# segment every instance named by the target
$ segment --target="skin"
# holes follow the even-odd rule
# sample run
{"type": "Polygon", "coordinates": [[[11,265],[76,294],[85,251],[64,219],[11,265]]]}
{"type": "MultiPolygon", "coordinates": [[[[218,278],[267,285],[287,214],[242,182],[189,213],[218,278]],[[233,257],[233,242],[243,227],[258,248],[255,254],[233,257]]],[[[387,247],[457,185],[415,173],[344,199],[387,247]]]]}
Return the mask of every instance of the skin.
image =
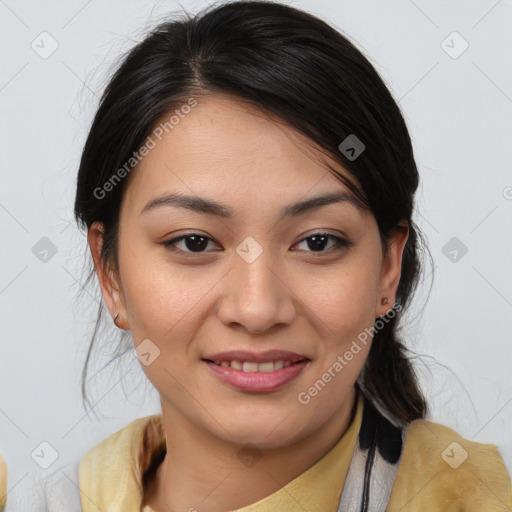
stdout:
{"type": "Polygon", "coordinates": [[[297,217],[278,221],[278,214],[283,206],[327,192],[350,190],[325,167],[326,161],[342,174],[350,175],[339,163],[323,155],[309,140],[290,126],[269,117],[254,107],[225,95],[199,96],[199,104],[151,150],[131,176],[121,204],[117,272],[106,267],[99,257],[102,241],[102,224],[96,223],[89,228],[88,239],[105,302],[111,315],[119,314],[117,325],[131,331],[135,346],[148,338],[160,349],[160,355],[143,370],[160,395],[168,453],[144,491],[144,502],[158,512],[197,509],[202,512],[225,511],[244,507],[273,493],[315,464],[337,443],[350,424],[356,396],[354,386],[372,344],[368,342],[341,372],[306,405],[298,402],[299,393],[308,390],[365,329],[374,326],[375,318],[385,314],[393,305],[400,276],[402,254],[408,235],[407,223],[402,223],[391,242],[387,259],[383,259],[377,225],[372,213],[347,202],[332,204],[297,217]],[[262,393],[238,391],[221,382],[200,358],[208,354],[237,349],[259,352],[275,348],[299,352],[311,360],[299,376],[277,391],[262,393]],[[140,214],[145,204],[160,194],[178,191],[215,200],[235,210],[234,219],[223,219],[173,206],[162,206],[140,214]],[[161,244],[166,240],[193,232],[210,238],[198,254],[182,240],[174,250],[161,244]],[[256,260],[249,264],[235,252],[238,245],[250,235],[264,250],[256,260]],[[307,238],[319,231],[350,240],[354,245],[336,250],[335,239],[328,239],[324,249],[309,245],[307,238]],[[247,468],[236,455],[247,442],[255,446],[261,459],[247,468]],[[381,306],[381,297],[388,297],[389,305],[381,306]]]}

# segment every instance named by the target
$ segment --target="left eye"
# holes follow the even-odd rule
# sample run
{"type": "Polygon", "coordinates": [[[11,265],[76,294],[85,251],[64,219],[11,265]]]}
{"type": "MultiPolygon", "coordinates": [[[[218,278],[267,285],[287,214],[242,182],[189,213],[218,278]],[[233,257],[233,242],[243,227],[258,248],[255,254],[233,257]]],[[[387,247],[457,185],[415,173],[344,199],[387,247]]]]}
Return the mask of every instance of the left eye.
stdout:
{"type": "Polygon", "coordinates": [[[306,243],[308,247],[313,249],[312,252],[328,252],[321,249],[326,249],[325,245],[329,238],[335,242],[330,246],[326,248],[330,249],[334,247],[338,250],[341,250],[343,248],[348,247],[352,244],[348,240],[332,235],[328,233],[315,233],[307,237],[302,240],[298,244],[302,243],[306,243]]]}
{"type": "MultiPolygon", "coordinates": [[[[197,233],[192,233],[178,237],[162,242],[163,245],[172,249],[177,249],[184,252],[201,253],[203,252],[209,241],[214,242],[211,238],[205,236],[197,233]],[[184,242],[184,246],[186,250],[177,247],[177,244],[184,242]]],[[[311,252],[327,252],[325,247],[326,243],[330,239],[335,242],[327,248],[328,249],[335,247],[339,250],[350,247],[352,243],[345,239],[326,233],[319,232],[311,235],[303,239],[296,244],[306,243],[311,252]]]]}

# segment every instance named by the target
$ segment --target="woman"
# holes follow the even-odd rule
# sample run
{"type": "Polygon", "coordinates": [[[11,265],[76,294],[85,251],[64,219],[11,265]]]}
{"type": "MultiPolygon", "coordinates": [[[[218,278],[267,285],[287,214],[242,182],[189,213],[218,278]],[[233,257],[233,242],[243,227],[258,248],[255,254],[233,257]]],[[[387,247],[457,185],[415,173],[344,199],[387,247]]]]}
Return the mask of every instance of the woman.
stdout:
{"type": "Polygon", "coordinates": [[[468,441],[448,427],[425,420],[428,409],[405,349],[395,331],[419,280],[421,235],[411,218],[419,179],[408,131],[397,104],[370,63],[345,37],[317,18],[289,6],[263,2],[235,2],[208,9],[196,17],[163,23],[129,53],[107,87],[85,144],[78,175],[75,216],[85,229],[105,304],[117,327],[130,336],[143,370],[160,395],[162,414],[138,419],[94,447],[80,462],[79,481],[82,510],[137,511],[382,511],[506,511],[512,507],[509,475],[496,445],[468,441]]]}

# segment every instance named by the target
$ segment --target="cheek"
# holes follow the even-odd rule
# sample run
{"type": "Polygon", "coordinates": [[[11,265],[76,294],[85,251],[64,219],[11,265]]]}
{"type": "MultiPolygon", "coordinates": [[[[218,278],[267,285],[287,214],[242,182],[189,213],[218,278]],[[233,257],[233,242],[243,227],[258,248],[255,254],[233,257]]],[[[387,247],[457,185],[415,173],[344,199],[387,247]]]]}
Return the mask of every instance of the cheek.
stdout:
{"type": "Polygon", "coordinates": [[[121,268],[124,296],[132,334],[135,341],[146,338],[153,339],[157,342],[175,336],[179,333],[182,340],[187,324],[186,319],[193,311],[197,315],[201,310],[201,303],[214,286],[218,280],[211,275],[211,271],[197,267],[189,267],[172,264],[165,258],[165,254],[162,250],[158,254],[154,252],[141,250],[134,251],[125,257],[121,268]]]}
{"type": "MultiPolygon", "coordinates": [[[[214,265],[181,265],[173,261],[164,248],[153,243],[144,242],[141,234],[125,231],[120,237],[119,252],[121,276],[127,313],[130,320],[130,329],[135,342],[147,338],[163,341],[180,333],[182,340],[188,318],[200,323],[202,314],[207,315],[211,308],[215,293],[211,293],[220,283],[226,270],[214,265]]],[[[290,301],[297,301],[298,315],[308,317],[326,342],[326,347],[333,346],[373,324],[378,280],[378,262],[368,256],[368,248],[360,245],[337,264],[329,268],[324,265],[299,267],[299,272],[285,278],[293,292],[289,297],[290,301]]]]}
{"type": "Polygon", "coordinates": [[[358,334],[366,328],[373,325],[375,318],[375,307],[377,290],[374,275],[371,268],[366,267],[324,277],[319,277],[315,281],[311,278],[303,284],[303,288],[300,293],[309,310],[314,312],[314,316],[319,320],[327,347],[338,347],[346,342],[351,337],[357,338],[358,334]]]}

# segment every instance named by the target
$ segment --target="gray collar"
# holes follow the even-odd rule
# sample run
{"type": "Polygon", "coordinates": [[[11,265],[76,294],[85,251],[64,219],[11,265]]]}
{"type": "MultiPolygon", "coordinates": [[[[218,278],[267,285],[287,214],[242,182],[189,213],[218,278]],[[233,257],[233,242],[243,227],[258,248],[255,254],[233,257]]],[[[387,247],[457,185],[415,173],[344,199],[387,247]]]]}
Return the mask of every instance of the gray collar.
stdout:
{"type": "Polygon", "coordinates": [[[381,408],[364,396],[364,403],[363,416],[360,430],[344,485],[339,505],[338,512],[385,512],[401,461],[405,439],[409,425],[408,423],[401,423],[390,415],[379,412],[381,408]]]}

